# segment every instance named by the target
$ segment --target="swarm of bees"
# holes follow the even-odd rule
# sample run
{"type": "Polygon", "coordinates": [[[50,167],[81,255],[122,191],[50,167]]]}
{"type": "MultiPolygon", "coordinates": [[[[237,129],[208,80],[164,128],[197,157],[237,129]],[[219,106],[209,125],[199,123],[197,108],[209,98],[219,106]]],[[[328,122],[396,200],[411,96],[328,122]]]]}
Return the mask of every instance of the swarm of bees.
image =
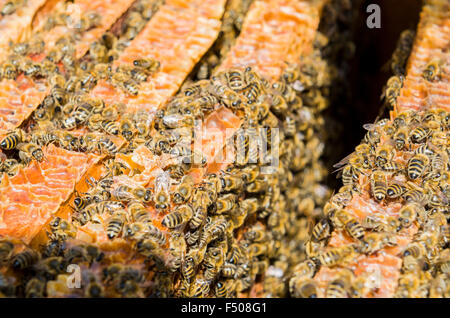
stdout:
{"type": "Polygon", "coordinates": [[[290,282],[291,295],[298,297],[319,297],[319,284],[312,279],[320,267],[346,268],[335,280],[329,281],[324,297],[366,297],[374,293],[376,287],[369,283],[370,278],[363,275],[357,276],[345,266],[356,261],[363,255],[372,255],[389,246],[397,246],[399,238],[410,228],[417,228],[412,240],[400,253],[403,263],[396,293],[396,297],[450,297],[450,281],[446,266],[449,254],[448,235],[448,221],[450,209],[449,183],[448,179],[450,168],[448,147],[449,115],[445,110],[434,109],[424,112],[406,111],[401,113],[393,120],[384,119],[365,126],[369,130],[362,142],[351,155],[337,165],[341,171],[344,186],[329,200],[324,209],[325,217],[314,226],[308,245],[312,248],[308,253],[308,260],[300,264],[290,282]],[[393,205],[397,202],[402,204],[396,216],[388,216],[381,213],[368,215],[361,219],[346,207],[354,197],[366,191],[372,199],[382,205],[393,205]],[[332,235],[333,231],[343,231],[352,239],[352,243],[336,247],[327,247],[327,243],[332,235]]]}
{"type": "MultiPolygon", "coordinates": [[[[301,65],[290,65],[277,83],[269,83],[250,68],[228,70],[212,75],[211,60],[217,65],[238,34],[251,1],[231,1],[224,17],[222,41],[215,46],[216,63],[209,53],[200,63],[208,64],[207,75],[196,74],[200,81],[188,82],[177,96],[153,118],[145,113],[126,114],[121,103],[106,105],[102,100],[88,94],[99,79],[106,80],[129,95],[139,94],[139,85],[160,68],[157,60],[137,59],[130,65],[121,65],[112,70],[112,63],[150,18],[161,2],[138,1],[129,11],[119,32],[113,28],[91,46],[88,54],[80,60],[75,59],[73,47],[77,37],[65,36],[43,60],[51,71],[47,73],[14,68],[6,73],[12,79],[22,74],[36,80],[46,79],[51,86],[50,93],[23,127],[10,132],[0,143],[7,157],[2,163],[2,171],[12,176],[32,160],[46,160],[42,150],[51,143],[69,150],[104,154],[107,158],[104,163],[107,173],[98,179],[86,178],[88,189],[82,193],[76,193],[71,204],[72,212],[67,220],[56,216],[47,227],[48,242],[37,251],[6,240],[3,264],[11,266],[19,280],[8,282],[0,292],[7,296],[48,297],[144,297],[230,297],[250,293],[254,284],[263,282],[262,296],[281,297],[288,295],[286,278],[294,265],[306,258],[306,250],[299,242],[306,240],[311,220],[318,218],[330,191],[321,182],[327,173],[319,159],[324,145],[319,133],[324,124],[320,114],[327,106],[326,88],[330,85],[329,71],[317,48],[301,65]],[[192,148],[196,120],[201,120],[220,107],[227,107],[245,120],[229,141],[234,153],[234,162],[221,171],[206,174],[201,183],[196,183],[189,173],[192,168],[204,168],[207,162],[203,154],[192,148]],[[172,156],[153,184],[145,187],[128,181],[136,172],[113,156],[119,153],[130,155],[138,146],[145,146],[156,156],[172,156]],[[102,231],[110,243],[120,246],[116,250],[79,241],[79,233],[88,233],[92,227],[102,231]],[[77,263],[83,271],[82,289],[67,289],[67,266],[77,263]],[[260,140],[267,145],[267,154],[261,156],[252,140],[260,140]],[[112,141],[112,136],[121,136],[128,142],[121,148],[112,141]],[[145,262],[129,262],[130,257],[123,256],[124,250],[145,262]],[[269,154],[279,150],[279,160],[269,154]],[[65,73],[58,72],[62,63],[65,73]],[[28,283],[24,280],[28,277],[34,278],[28,283]]],[[[26,44],[15,49],[23,59],[44,51],[26,44]]],[[[58,24],[57,20],[46,23],[47,27],[58,24]]]]}

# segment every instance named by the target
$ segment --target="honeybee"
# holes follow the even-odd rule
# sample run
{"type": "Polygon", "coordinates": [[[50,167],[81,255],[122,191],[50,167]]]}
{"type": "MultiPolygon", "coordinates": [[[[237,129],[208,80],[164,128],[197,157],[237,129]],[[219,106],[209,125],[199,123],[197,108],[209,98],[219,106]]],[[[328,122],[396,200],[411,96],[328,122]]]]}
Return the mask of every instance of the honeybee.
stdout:
{"type": "Polygon", "coordinates": [[[24,1],[20,0],[10,0],[5,3],[4,4],[0,12],[2,16],[10,15],[12,14],[25,3],[24,1]]]}
{"type": "Polygon", "coordinates": [[[132,240],[140,241],[149,238],[149,231],[150,233],[149,227],[152,223],[132,222],[134,223],[128,223],[124,225],[123,230],[123,234],[125,238],[134,239],[132,240]]]}
{"type": "Polygon", "coordinates": [[[313,261],[309,259],[308,259],[296,265],[293,270],[294,276],[312,278],[315,274],[317,272],[318,268],[317,264],[313,261]]]}
{"type": "Polygon", "coordinates": [[[373,232],[375,233],[369,233],[365,235],[362,241],[361,249],[360,249],[362,253],[372,254],[386,246],[393,246],[397,244],[396,236],[394,234],[387,232],[383,232],[379,233],[373,232]]]}
{"type": "Polygon", "coordinates": [[[152,222],[151,219],[149,212],[145,209],[145,207],[142,203],[138,201],[133,201],[135,202],[131,202],[128,206],[128,209],[134,221],[137,222],[146,224],[150,224],[152,222]]]}
{"type": "Polygon", "coordinates": [[[341,209],[330,215],[330,220],[332,221],[333,225],[339,228],[344,228],[350,236],[356,239],[361,239],[364,235],[364,230],[360,223],[347,211],[343,209],[341,209]]]}
{"type": "Polygon", "coordinates": [[[215,288],[215,296],[218,297],[222,298],[231,297],[233,293],[235,288],[235,284],[234,280],[230,279],[226,280],[221,280],[216,283],[215,288]]]}
{"type": "Polygon", "coordinates": [[[371,186],[372,194],[377,201],[381,201],[381,200],[385,199],[386,195],[387,187],[387,181],[386,174],[381,171],[377,170],[372,173],[370,183],[371,181],[371,186]]]}
{"type": "Polygon", "coordinates": [[[91,282],[85,287],[85,297],[92,298],[99,298],[104,297],[104,288],[102,285],[95,281],[91,282]]]}
{"type": "Polygon", "coordinates": [[[218,238],[224,234],[225,234],[229,225],[227,221],[224,218],[220,217],[210,223],[206,225],[199,239],[199,246],[200,248],[205,247],[212,241],[218,238]]]}
{"type": "Polygon", "coordinates": [[[201,80],[193,84],[188,87],[183,91],[186,96],[197,96],[199,95],[207,89],[208,89],[210,81],[208,80],[201,80]]]}
{"type": "Polygon", "coordinates": [[[194,213],[192,208],[190,204],[185,204],[177,207],[176,210],[170,213],[163,217],[162,224],[163,225],[169,228],[174,228],[188,222],[192,217],[194,213]]]}
{"type": "Polygon", "coordinates": [[[190,198],[193,192],[193,189],[194,181],[192,177],[193,176],[187,175],[182,178],[180,182],[177,186],[174,192],[173,197],[173,202],[176,204],[181,204],[181,203],[189,201],[190,198]]]}
{"type": "Polygon", "coordinates": [[[321,220],[313,227],[312,234],[312,239],[318,242],[327,239],[331,234],[331,227],[329,221],[325,218],[321,220]]]}
{"type": "Polygon", "coordinates": [[[350,270],[342,269],[337,273],[337,277],[330,282],[327,287],[325,296],[328,298],[347,298],[351,293],[352,280],[354,275],[350,270]]]}
{"type": "Polygon", "coordinates": [[[331,248],[324,252],[318,254],[318,259],[321,265],[326,266],[332,266],[342,264],[352,259],[357,255],[356,252],[355,246],[347,245],[347,246],[331,248]]]}
{"type": "Polygon", "coordinates": [[[212,247],[207,250],[203,263],[204,268],[205,266],[204,276],[206,280],[211,281],[215,279],[219,273],[222,266],[224,262],[225,255],[223,249],[216,247],[212,247]]]}
{"type": "Polygon", "coordinates": [[[227,84],[232,90],[236,91],[240,91],[245,89],[246,88],[246,84],[244,79],[244,75],[242,71],[238,70],[230,70],[219,74],[218,73],[218,77],[223,78],[221,77],[225,78],[227,84]]]}
{"type": "Polygon", "coordinates": [[[118,210],[114,212],[112,216],[107,220],[106,231],[108,239],[112,240],[113,239],[115,238],[121,233],[124,226],[127,220],[127,213],[126,211],[122,209],[123,210],[118,210]]]}
{"type": "Polygon", "coordinates": [[[289,288],[291,296],[298,298],[318,298],[318,287],[317,282],[310,278],[303,276],[294,276],[289,282],[289,288]]]}
{"type": "Polygon", "coordinates": [[[400,94],[400,91],[403,86],[404,78],[401,74],[400,76],[392,76],[387,82],[387,84],[383,94],[382,98],[386,98],[386,99],[391,107],[393,108],[395,107],[397,102],[396,103],[397,98],[400,94]]]}
{"type": "Polygon", "coordinates": [[[22,161],[27,164],[33,159],[34,159],[39,162],[42,162],[45,158],[44,154],[41,148],[35,144],[33,143],[19,143],[16,147],[19,151],[19,156],[22,161]]]}
{"type": "Polygon", "coordinates": [[[27,249],[15,255],[10,260],[12,268],[15,269],[22,270],[30,267],[36,263],[40,260],[40,254],[36,251],[31,249],[27,249]]]}
{"type": "Polygon", "coordinates": [[[45,286],[45,280],[41,278],[35,277],[36,278],[32,278],[26,283],[25,290],[25,297],[28,298],[40,298],[44,296],[45,286]]]}
{"type": "Polygon", "coordinates": [[[153,72],[151,73],[158,71],[160,67],[160,62],[156,60],[149,58],[145,58],[147,59],[137,59],[133,61],[133,66],[141,68],[149,72],[153,72]]]}
{"type": "Polygon", "coordinates": [[[399,210],[399,220],[401,223],[402,227],[406,228],[411,226],[416,219],[419,212],[422,208],[416,203],[408,203],[399,210]]]}
{"type": "Polygon", "coordinates": [[[228,193],[230,194],[226,194],[222,195],[217,199],[215,213],[218,214],[223,214],[228,213],[236,207],[236,197],[234,194],[228,193]]]}
{"type": "Polygon", "coordinates": [[[428,137],[432,130],[427,127],[425,127],[419,126],[411,131],[409,135],[410,140],[414,143],[421,143],[428,137]]]}
{"type": "Polygon", "coordinates": [[[11,80],[15,80],[16,79],[18,75],[18,71],[17,67],[10,63],[6,62],[1,65],[0,74],[3,78],[11,80]]]}
{"type": "Polygon", "coordinates": [[[441,73],[441,62],[437,60],[431,60],[433,61],[428,62],[423,71],[422,76],[428,81],[434,81],[438,79],[440,77],[441,73]]]}
{"type": "Polygon", "coordinates": [[[66,220],[61,219],[60,217],[55,217],[49,224],[51,230],[55,237],[60,237],[63,239],[65,239],[69,237],[75,238],[76,234],[76,230],[74,226],[69,222],[66,220]]]}
{"type": "Polygon", "coordinates": [[[102,138],[98,141],[99,147],[96,148],[98,148],[102,151],[106,151],[107,154],[115,155],[118,151],[118,148],[111,139],[107,138],[102,138]]]}
{"type": "Polygon", "coordinates": [[[196,265],[195,259],[192,255],[188,254],[182,263],[181,268],[181,272],[184,278],[185,279],[190,282],[193,278],[194,277],[196,272],[196,268],[197,264],[196,265]]]}
{"type": "Polygon", "coordinates": [[[193,232],[188,231],[185,235],[186,243],[189,245],[194,245],[198,240],[200,236],[200,231],[199,229],[193,232]]]}
{"type": "Polygon", "coordinates": [[[156,210],[160,212],[164,211],[168,209],[170,205],[170,196],[169,192],[171,181],[170,177],[168,173],[164,172],[165,173],[162,173],[156,178],[155,183],[155,194],[154,198],[155,206],[156,210]]]}
{"type": "Polygon", "coordinates": [[[192,284],[190,287],[189,293],[189,297],[196,298],[201,298],[206,297],[210,290],[210,284],[207,280],[203,279],[196,279],[192,284]]]}
{"type": "Polygon", "coordinates": [[[174,232],[170,235],[169,240],[169,251],[172,258],[170,261],[170,266],[169,266],[172,271],[174,271],[180,268],[181,264],[186,252],[187,246],[186,241],[182,233],[180,232],[174,232]]]}
{"type": "Polygon", "coordinates": [[[14,248],[14,243],[8,240],[4,239],[0,240],[0,264],[4,264],[3,263],[8,261],[10,258],[13,252],[14,248]]]}
{"type": "Polygon", "coordinates": [[[426,155],[420,154],[416,154],[408,161],[407,172],[408,177],[413,180],[417,179],[423,175],[427,167],[430,162],[430,160],[426,155]]]}
{"type": "Polygon", "coordinates": [[[9,150],[16,148],[19,144],[25,141],[25,133],[22,129],[18,128],[8,133],[0,143],[0,146],[2,149],[9,150]]]}

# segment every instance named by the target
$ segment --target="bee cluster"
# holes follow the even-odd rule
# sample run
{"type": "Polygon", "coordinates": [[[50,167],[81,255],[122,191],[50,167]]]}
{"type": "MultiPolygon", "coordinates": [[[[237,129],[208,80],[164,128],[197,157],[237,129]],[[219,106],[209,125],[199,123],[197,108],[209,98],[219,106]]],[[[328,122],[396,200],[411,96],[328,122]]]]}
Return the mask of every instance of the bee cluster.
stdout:
{"type": "Polygon", "coordinates": [[[449,227],[448,223],[450,203],[449,198],[449,151],[448,147],[449,113],[441,109],[433,109],[425,112],[405,111],[399,114],[392,120],[385,119],[365,126],[368,131],[362,142],[353,153],[338,164],[341,168],[343,187],[329,200],[324,209],[325,217],[314,226],[311,238],[308,242],[308,259],[297,266],[295,273],[289,284],[291,295],[295,297],[366,297],[375,292],[375,286],[367,275],[356,275],[349,264],[355,264],[366,256],[375,255],[390,247],[398,247],[402,266],[395,297],[449,297],[449,227]],[[370,199],[382,206],[395,208],[396,213],[370,212],[361,217],[361,212],[356,213],[351,202],[355,197],[366,195],[364,193],[370,194],[370,199]],[[322,296],[319,283],[314,277],[321,267],[336,268],[340,273],[328,281],[322,296]],[[327,247],[327,243],[337,235],[344,235],[347,239],[336,247],[336,243],[327,247]],[[407,237],[408,244],[399,245],[407,237]]]}
{"type": "MultiPolygon", "coordinates": [[[[162,173],[157,176],[154,187],[146,187],[132,183],[114,181],[119,177],[132,181],[129,177],[140,172],[133,171],[122,162],[111,158],[104,163],[109,172],[98,180],[88,178],[89,190],[74,197],[72,215],[67,220],[57,217],[50,222],[48,230],[48,242],[40,256],[30,258],[20,271],[34,270],[49,259],[65,260],[72,249],[86,245],[75,239],[78,232],[94,227],[106,234],[107,240],[124,243],[130,251],[147,260],[145,269],[141,268],[139,277],[148,277],[154,271],[150,286],[148,280],[133,281],[134,293],[120,291],[116,285],[107,285],[101,273],[117,256],[100,258],[95,261],[73,258],[72,262],[80,262],[89,273],[95,273],[84,286],[94,284],[97,295],[141,295],[195,297],[218,296],[237,296],[250,290],[256,282],[264,282],[262,294],[273,297],[286,296],[284,278],[289,271],[289,266],[305,258],[304,249],[299,243],[307,237],[308,218],[316,218],[328,195],[328,189],[320,183],[326,173],[319,160],[323,146],[316,133],[324,123],[317,119],[327,104],[321,90],[329,83],[323,76],[326,66],[317,50],[302,67],[291,65],[279,80],[271,85],[249,67],[244,70],[227,70],[185,88],[162,110],[157,113],[152,125],[145,127],[145,135],[139,134],[133,124],[129,125],[130,134],[125,134],[121,126],[118,130],[130,143],[120,151],[127,155],[139,145],[145,145],[155,156],[172,155],[178,158],[166,164],[162,173]],[[235,151],[234,163],[216,173],[207,173],[199,184],[188,172],[193,168],[206,166],[206,157],[192,149],[192,139],[195,121],[204,118],[220,106],[227,107],[244,119],[242,126],[229,140],[235,151]],[[255,138],[267,143],[268,150],[280,149],[279,163],[268,173],[262,171],[274,158],[262,158],[252,142],[255,138]],[[276,132],[279,138],[271,138],[276,132]]],[[[52,276],[45,279],[35,278],[48,289],[39,295],[57,294],[53,289],[61,277],[52,276]]],[[[95,292],[86,287],[75,294],[95,296],[95,292]]]]}
{"type": "MultiPolygon", "coordinates": [[[[159,67],[157,60],[136,59],[132,65],[119,65],[113,72],[111,63],[142,27],[134,11],[145,17],[138,1],[126,16],[118,37],[114,28],[91,46],[89,54],[72,64],[62,61],[65,73],[51,73],[51,93],[36,110],[26,128],[13,131],[0,144],[2,148],[11,151],[23,144],[32,145],[28,157],[41,160],[42,147],[52,143],[69,150],[101,153],[108,157],[104,163],[107,173],[99,179],[87,178],[88,191],[74,195],[72,215],[66,220],[56,216],[48,226],[48,241],[40,253],[26,248],[23,265],[15,268],[14,261],[22,252],[8,252],[2,261],[21,277],[14,282],[5,277],[5,295],[38,296],[130,296],[229,297],[247,294],[274,297],[287,296],[286,278],[292,271],[292,267],[306,258],[306,250],[301,243],[307,239],[309,222],[322,216],[322,207],[329,195],[329,189],[320,183],[327,173],[320,159],[323,150],[324,122],[321,113],[327,108],[332,72],[320,53],[328,42],[324,34],[319,34],[314,52],[302,58],[302,65],[290,65],[279,80],[271,84],[250,68],[223,71],[208,79],[212,70],[237,36],[251,1],[231,1],[224,17],[223,31],[215,47],[200,61],[198,73],[194,72],[199,81],[189,82],[173,100],[153,117],[145,113],[126,114],[122,104],[105,105],[101,99],[87,95],[98,80],[103,79],[131,95],[137,94],[136,86],[159,67]],[[235,155],[233,164],[215,173],[207,173],[199,184],[190,174],[191,168],[204,168],[207,163],[204,155],[192,148],[196,120],[203,120],[220,106],[228,108],[244,120],[241,127],[229,140],[235,155]],[[141,172],[118,159],[117,154],[129,155],[140,146],[144,146],[157,157],[172,156],[156,179],[154,186],[137,184],[130,179],[141,172]],[[107,241],[116,244],[97,247],[78,240],[78,233],[93,230],[105,234],[107,241]],[[83,281],[81,289],[67,289],[67,267],[70,263],[82,266],[83,281]],[[267,150],[279,149],[279,163],[269,156],[261,157],[253,140],[259,140],[267,145],[267,150]],[[109,136],[122,136],[128,142],[121,149],[109,136]],[[43,264],[51,264],[51,275],[43,264]],[[28,277],[35,277],[28,283],[24,283],[28,277]],[[219,59],[212,64],[213,55],[219,59]],[[144,259],[142,263],[130,259],[144,259]]],[[[24,162],[15,161],[18,167],[6,170],[12,176],[24,162]]]]}
{"type": "Polygon", "coordinates": [[[43,35],[53,28],[62,25],[67,26],[73,22],[67,12],[67,2],[61,3],[47,19],[41,28],[37,30],[29,41],[12,45],[7,59],[0,67],[0,78],[12,80],[25,76],[35,81],[44,82],[50,88],[49,93],[33,113],[30,120],[19,128],[10,131],[0,143],[0,147],[5,151],[0,169],[11,177],[17,174],[20,168],[28,164],[33,159],[40,162],[45,159],[42,147],[54,144],[68,150],[99,153],[111,155],[118,151],[118,145],[112,140],[111,135],[120,135],[130,140],[129,130],[136,126],[139,132],[145,133],[148,122],[147,117],[131,118],[124,114],[125,104],[115,104],[106,106],[102,99],[89,96],[89,91],[101,80],[106,80],[126,93],[132,95],[138,94],[139,83],[146,81],[148,77],[159,69],[159,62],[151,59],[136,59],[132,65],[121,65],[113,70],[112,63],[119,57],[119,52],[123,51],[142,29],[163,2],[159,0],[151,1],[136,1],[119,22],[118,22],[98,40],[92,43],[86,55],[77,60],[76,45],[83,33],[101,24],[101,17],[95,12],[88,12],[83,15],[69,33],[59,38],[53,48],[46,50],[43,35]],[[70,131],[78,128],[84,128],[84,131],[70,131]]]}

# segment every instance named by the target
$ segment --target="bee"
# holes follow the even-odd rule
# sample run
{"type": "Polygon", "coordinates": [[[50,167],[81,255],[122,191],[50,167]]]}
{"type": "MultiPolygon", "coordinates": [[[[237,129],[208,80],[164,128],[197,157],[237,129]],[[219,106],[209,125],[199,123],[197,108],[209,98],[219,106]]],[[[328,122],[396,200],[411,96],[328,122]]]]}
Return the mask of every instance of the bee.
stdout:
{"type": "Polygon", "coordinates": [[[383,166],[387,163],[392,161],[392,160],[395,156],[395,151],[391,145],[385,144],[385,145],[377,147],[375,155],[376,157],[376,162],[378,166],[383,166]]]}
{"type": "Polygon", "coordinates": [[[13,14],[20,6],[24,4],[24,2],[19,0],[9,0],[11,1],[7,1],[3,6],[0,12],[2,16],[9,15],[13,14]]]}
{"type": "Polygon", "coordinates": [[[402,227],[406,228],[411,226],[416,219],[418,214],[419,213],[421,208],[418,204],[414,203],[409,203],[405,205],[399,210],[399,220],[401,223],[402,227]]]}
{"type": "Polygon", "coordinates": [[[95,281],[91,282],[85,287],[85,297],[92,298],[100,298],[104,297],[104,288],[102,285],[95,281]]]}
{"type": "Polygon", "coordinates": [[[207,280],[203,279],[196,279],[192,284],[190,287],[189,292],[189,297],[194,298],[201,298],[206,297],[210,290],[210,284],[207,280]]]}
{"type": "Polygon", "coordinates": [[[313,227],[312,234],[312,239],[316,241],[317,242],[327,239],[331,234],[331,227],[329,221],[325,218],[320,221],[313,227]]]}
{"type": "Polygon", "coordinates": [[[436,80],[440,77],[441,73],[441,62],[437,60],[433,60],[426,64],[425,69],[424,69],[422,74],[423,78],[430,82],[436,80]]]}
{"type": "Polygon", "coordinates": [[[407,189],[403,184],[399,183],[391,183],[387,188],[386,193],[389,198],[394,199],[399,197],[403,195],[407,189]]]}
{"type": "Polygon", "coordinates": [[[381,171],[377,170],[372,173],[371,178],[371,184],[372,194],[377,201],[381,201],[381,200],[385,199],[386,195],[387,187],[387,181],[385,173],[381,171]]]}
{"type": "Polygon", "coordinates": [[[142,203],[138,201],[134,201],[128,205],[128,209],[134,221],[137,222],[146,224],[150,224],[152,222],[151,219],[150,215],[143,204],[142,203]]]}
{"type": "Polygon", "coordinates": [[[294,276],[289,282],[289,288],[291,296],[298,298],[318,298],[318,287],[317,282],[310,278],[302,276],[294,276]]]}
{"type": "Polygon", "coordinates": [[[397,244],[396,236],[394,234],[386,232],[380,233],[372,232],[374,233],[369,233],[365,235],[362,241],[361,249],[360,249],[362,253],[372,254],[386,246],[393,246],[397,244]]]}
{"type": "Polygon", "coordinates": [[[185,235],[185,239],[187,244],[190,245],[194,245],[198,240],[200,236],[200,230],[197,230],[193,232],[188,231],[185,235]]]}
{"type": "Polygon", "coordinates": [[[118,152],[118,148],[117,147],[111,139],[107,138],[103,138],[99,140],[100,149],[102,150],[106,150],[106,152],[113,155],[117,153],[118,152]]]}
{"type": "Polygon", "coordinates": [[[18,68],[12,64],[7,62],[6,62],[2,64],[0,71],[0,75],[2,75],[4,79],[14,80],[17,78],[18,74],[18,68]]]}
{"type": "Polygon", "coordinates": [[[221,280],[216,283],[215,288],[215,296],[221,298],[231,297],[233,293],[235,288],[235,284],[234,280],[230,279],[228,280],[221,280]]]}
{"type": "Polygon", "coordinates": [[[21,68],[24,73],[25,76],[31,76],[29,77],[42,75],[42,68],[40,63],[35,63],[31,60],[25,60],[21,68]]]}
{"type": "Polygon", "coordinates": [[[422,176],[425,170],[430,162],[430,160],[426,155],[420,154],[416,154],[408,161],[407,172],[408,177],[412,180],[414,180],[422,176]]]}
{"type": "Polygon", "coordinates": [[[60,217],[55,217],[49,224],[51,230],[54,235],[55,233],[55,237],[61,237],[65,239],[69,237],[75,238],[76,234],[76,230],[74,226],[69,222],[66,220],[61,219],[60,217]]]}
{"type": "Polygon", "coordinates": [[[411,49],[414,41],[415,32],[412,30],[406,30],[401,33],[391,60],[391,69],[394,74],[399,75],[405,73],[405,68],[407,60],[410,54],[411,49]]]}
{"type": "Polygon", "coordinates": [[[123,229],[123,233],[124,237],[138,241],[148,238],[150,230],[149,229],[150,223],[145,224],[147,223],[134,222],[129,224],[128,223],[124,225],[123,229]]]}
{"type": "Polygon", "coordinates": [[[44,297],[45,285],[45,280],[35,277],[36,278],[32,278],[26,283],[25,290],[25,297],[28,298],[39,298],[44,297]]]}
{"type": "Polygon", "coordinates": [[[432,131],[428,128],[419,126],[410,132],[409,136],[410,140],[414,143],[421,143],[428,137],[431,132],[432,131]]]}
{"type": "Polygon", "coordinates": [[[205,267],[204,276],[207,281],[211,281],[215,279],[219,273],[222,266],[224,262],[224,258],[225,256],[223,250],[220,248],[213,247],[208,249],[205,258],[203,262],[203,266],[205,267]]]}
{"type": "Polygon", "coordinates": [[[352,283],[353,273],[349,270],[341,269],[338,274],[336,278],[331,281],[328,285],[326,291],[326,298],[346,298],[350,295],[352,283]]]}
{"type": "Polygon", "coordinates": [[[124,226],[127,220],[127,212],[124,210],[118,210],[113,213],[113,214],[107,221],[106,231],[108,239],[112,240],[113,239],[115,238],[121,233],[124,226]]]}
{"type": "Polygon", "coordinates": [[[276,92],[280,94],[285,100],[285,101],[289,103],[293,102],[296,96],[295,92],[291,86],[287,84],[284,80],[283,80],[275,82],[272,86],[272,89],[276,92]]]}
{"type": "Polygon", "coordinates": [[[405,126],[398,129],[394,135],[393,140],[394,138],[395,148],[398,150],[403,150],[405,147],[407,143],[407,139],[409,135],[409,131],[408,127],[405,126]]]}
{"type": "Polygon", "coordinates": [[[429,196],[425,193],[424,189],[417,186],[413,186],[413,187],[406,191],[402,196],[406,202],[410,202],[423,203],[429,200],[429,196]]]}
{"type": "Polygon", "coordinates": [[[192,217],[194,213],[192,208],[190,204],[185,204],[177,207],[176,210],[170,213],[163,217],[162,224],[163,225],[169,228],[174,228],[188,222],[192,217]]]}
{"type": "Polygon", "coordinates": [[[216,203],[216,208],[215,213],[218,214],[224,214],[229,212],[235,208],[236,206],[236,197],[234,194],[228,193],[230,194],[225,194],[219,197],[216,203]]]}
{"type": "Polygon", "coordinates": [[[19,144],[25,141],[25,133],[22,129],[18,128],[8,133],[6,137],[0,142],[0,146],[2,149],[9,150],[16,148],[19,144]]]}
{"type": "Polygon", "coordinates": [[[190,282],[191,282],[196,272],[196,267],[197,265],[193,256],[189,254],[188,254],[182,263],[181,268],[181,272],[184,278],[185,279],[190,282]]]}
{"type": "Polygon", "coordinates": [[[183,91],[186,97],[187,96],[197,96],[199,95],[206,90],[209,86],[210,81],[208,80],[201,80],[193,84],[188,87],[183,91]]]}
{"type": "Polygon", "coordinates": [[[382,97],[386,98],[386,99],[391,107],[393,108],[395,107],[397,102],[396,103],[397,98],[400,94],[400,91],[403,86],[404,81],[404,77],[402,75],[398,76],[392,76],[387,82],[387,84],[382,97]]]}
{"type": "Polygon", "coordinates": [[[82,226],[90,222],[98,223],[98,221],[93,218],[97,215],[101,215],[103,212],[105,208],[105,206],[103,202],[93,202],[88,205],[82,210],[77,210],[75,215],[73,215],[73,221],[78,224],[82,226]]]}
{"type": "Polygon", "coordinates": [[[192,177],[193,176],[187,175],[182,178],[180,183],[177,186],[174,192],[173,197],[173,202],[176,204],[181,204],[181,203],[189,201],[193,192],[193,189],[194,181],[192,177]]]}
{"type": "Polygon", "coordinates": [[[280,95],[272,95],[272,101],[270,105],[271,109],[275,115],[285,115],[288,109],[288,105],[284,97],[280,95]]]}
{"type": "Polygon", "coordinates": [[[35,144],[33,143],[19,143],[16,148],[19,150],[19,156],[22,161],[26,163],[28,163],[33,159],[34,159],[39,162],[42,162],[45,158],[44,154],[41,148],[35,144]]]}
{"type": "Polygon", "coordinates": [[[259,226],[255,225],[256,226],[251,227],[248,231],[244,233],[244,238],[252,242],[264,242],[266,241],[268,237],[263,228],[259,226]]]}
{"type": "Polygon", "coordinates": [[[149,58],[145,58],[147,59],[137,59],[133,61],[133,66],[141,68],[149,72],[153,72],[151,73],[158,71],[160,67],[160,62],[156,60],[149,58]]]}
{"type": "Polygon", "coordinates": [[[342,264],[353,258],[356,254],[355,247],[351,245],[347,245],[347,246],[331,248],[324,252],[318,254],[318,259],[321,265],[326,266],[332,266],[342,264]]]}
{"type": "Polygon", "coordinates": [[[156,187],[154,199],[155,203],[155,207],[158,212],[160,212],[164,211],[168,209],[170,205],[170,196],[169,192],[171,181],[170,176],[166,173],[162,173],[156,178],[155,183],[155,189],[156,187]]]}
{"type": "Polygon", "coordinates": [[[226,80],[227,85],[233,90],[236,91],[240,91],[245,89],[246,88],[246,84],[244,79],[244,75],[242,71],[236,70],[230,70],[219,75],[219,77],[223,76],[226,80]]]}
{"type": "Polygon", "coordinates": [[[22,270],[30,267],[36,263],[40,260],[40,254],[34,250],[30,249],[27,249],[13,256],[10,261],[11,263],[12,268],[20,270],[22,270]]]}
{"type": "Polygon", "coordinates": [[[158,251],[159,247],[157,242],[153,239],[145,239],[137,242],[136,247],[138,253],[141,254],[146,257],[150,257],[158,253],[158,251]]]}
{"type": "Polygon", "coordinates": [[[4,239],[0,240],[0,264],[1,264],[9,260],[13,252],[14,248],[14,243],[8,240],[4,239]]]}
{"type": "Polygon", "coordinates": [[[48,257],[39,261],[38,263],[34,265],[34,267],[37,271],[42,272],[45,276],[47,278],[53,279],[58,275],[64,272],[65,271],[65,267],[66,265],[63,257],[59,256],[51,256],[53,257],[48,257]]]}
{"type": "Polygon", "coordinates": [[[403,252],[403,257],[409,256],[410,255],[418,259],[425,256],[427,253],[424,245],[418,242],[414,242],[410,244],[409,244],[403,252]]]}

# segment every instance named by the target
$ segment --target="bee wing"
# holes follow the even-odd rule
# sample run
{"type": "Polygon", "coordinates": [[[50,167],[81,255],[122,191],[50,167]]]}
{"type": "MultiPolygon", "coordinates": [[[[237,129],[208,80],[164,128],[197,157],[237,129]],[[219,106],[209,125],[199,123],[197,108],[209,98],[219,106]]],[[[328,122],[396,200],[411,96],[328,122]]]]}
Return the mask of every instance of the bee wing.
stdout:
{"type": "Polygon", "coordinates": [[[371,130],[375,129],[375,125],[371,123],[365,123],[367,124],[363,124],[363,128],[369,131],[371,131],[371,130]]]}
{"type": "Polygon", "coordinates": [[[162,190],[168,191],[170,188],[171,182],[170,173],[163,171],[156,177],[155,182],[155,186],[156,192],[160,192],[162,190]]]}
{"type": "Polygon", "coordinates": [[[342,169],[343,169],[343,167],[349,163],[349,160],[354,153],[354,152],[345,157],[335,164],[334,163],[333,168],[340,168],[336,170],[333,173],[342,169]]]}

